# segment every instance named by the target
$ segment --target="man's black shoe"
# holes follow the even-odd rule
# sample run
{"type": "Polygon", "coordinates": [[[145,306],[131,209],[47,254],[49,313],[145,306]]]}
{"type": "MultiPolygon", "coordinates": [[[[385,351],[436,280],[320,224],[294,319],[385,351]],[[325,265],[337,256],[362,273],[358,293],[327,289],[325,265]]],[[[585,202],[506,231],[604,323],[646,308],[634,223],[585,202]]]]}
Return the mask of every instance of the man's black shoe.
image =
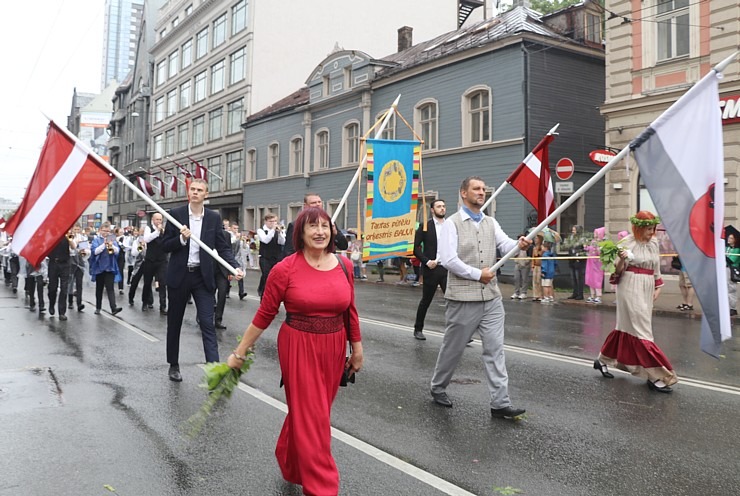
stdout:
{"type": "Polygon", "coordinates": [[[414,331],[414,338],[418,340],[426,340],[426,337],[424,336],[422,331],[414,331]]]}
{"type": "Polygon", "coordinates": [[[96,309],[94,312],[95,315],[100,315],[101,313],[101,309],[97,308],[96,309]]]}
{"type": "Polygon", "coordinates": [[[169,369],[168,375],[170,380],[174,382],[180,382],[182,381],[182,377],[180,371],[179,366],[172,365],[169,369]]]}
{"type": "Polygon", "coordinates": [[[133,299],[129,299],[129,306],[133,306],[134,304],[135,303],[133,299]]]}
{"type": "Polygon", "coordinates": [[[222,324],[223,323],[218,322],[216,323],[215,324],[215,328],[220,330],[224,330],[228,328],[222,324]]]}
{"type": "Polygon", "coordinates": [[[242,300],[246,297],[248,293],[246,292],[242,293],[239,293],[239,299],[242,300]]]}
{"type": "Polygon", "coordinates": [[[571,300],[572,299],[576,299],[576,296],[575,295],[571,295],[566,298],[567,299],[571,300]]]}
{"type": "Polygon", "coordinates": [[[49,310],[49,314],[53,316],[55,313],[55,309],[53,305],[50,305],[49,310]]]}
{"type": "Polygon", "coordinates": [[[149,303],[151,304],[147,304],[147,308],[149,309],[153,309],[154,308],[153,304],[149,303]]]}
{"type": "Polygon", "coordinates": [[[65,321],[68,320],[67,316],[63,314],[60,314],[59,316],[59,320],[61,321],[65,321]]]}
{"type": "Polygon", "coordinates": [[[111,315],[115,315],[121,312],[122,311],[122,307],[117,307],[113,309],[112,309],[111,313],[113,314],[111,315]]]}
{"type": "Polygon", "coordinates": [[[84,310],[85,306],[84,304],[80,304],[80,305],[77,310],[78,312],[82,312],[84,310]]]}
{"type": "Polygon", "coordinates": [[[524,409],[519,409],[508,406],[500,409],[491,409],[491,414],[493,418],[513,419],[522,415],[527,411],[524,409]]]}
{"type": "Polygon", "coordinates": [[[35,305],[31,305],[29,308],[29,311],[34,312],[36,310],[36,306],[35,305]]]}
{"type": "Polygon", "coordinates": [[[585,299],[581,296],[577,296],[577,297],[572,298],[575,300],[581,300],[585,299]]]}
{"type": "Polygon", "coordinates": [[[160,307],[160,314],[163,315],[167,315],[167,311],[166,308],[162,307],[160,307]]]}
{"type": "Polygon", "coordinates": [[[446,392],[436,393],[432,391],[431,394],[435,403],[445,407],[451,408],[453,405],[446,392]]]}
{"type": "Polygon", "coordinates": [[[74,309],[74,305],[73,303],[69,303],[68,308],[69,309],[74,309]]]}

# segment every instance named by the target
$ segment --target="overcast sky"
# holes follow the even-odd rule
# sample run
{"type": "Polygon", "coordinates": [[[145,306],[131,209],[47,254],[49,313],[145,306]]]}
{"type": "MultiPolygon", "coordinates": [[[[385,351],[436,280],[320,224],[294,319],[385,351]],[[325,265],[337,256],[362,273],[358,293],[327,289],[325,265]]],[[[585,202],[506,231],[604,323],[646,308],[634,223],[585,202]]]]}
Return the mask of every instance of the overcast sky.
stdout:
{"type": "Polygon", "coordinates": [[[20,200],[35,168],[44,139],[48,122],[44,114],[66,128],[66,118],[70,111],[73,91],[99,93],[102,58],[104,0],[35,0],[31,2],[4,2],[0,31],[1,61],[5,71],[0,99],[0,114],[3,118],[0,124],[0,197],[13,200],[20,200]]]}

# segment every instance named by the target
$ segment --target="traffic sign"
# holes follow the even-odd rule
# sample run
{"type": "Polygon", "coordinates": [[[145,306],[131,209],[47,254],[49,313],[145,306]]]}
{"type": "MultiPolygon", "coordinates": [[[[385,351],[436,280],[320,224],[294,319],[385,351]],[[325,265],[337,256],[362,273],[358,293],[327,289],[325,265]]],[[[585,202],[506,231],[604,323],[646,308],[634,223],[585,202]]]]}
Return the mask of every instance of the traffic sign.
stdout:
{"type": "Polygon", "coordinates": [[[558,193],[573,193],[574,189],[574,183],[571,181],[567,182],[556,182],[555,185],[555,192],[558,193]]]}
{"type": "Polygon", "coordinates": [[[567,180],[571,178],[574,172],[574,164],[572,160],[568,158],[561,158],[556,165],[556,174],[559,179],[563,180],[567,180]]]}
{"type": "Polygon", "coordinates": [[[616,154],[610,151],[601,149],[590,152],[589,156],[592,161],[597,165],[601,167],[605,166],[612,158],[616,156],[616,154]]]}

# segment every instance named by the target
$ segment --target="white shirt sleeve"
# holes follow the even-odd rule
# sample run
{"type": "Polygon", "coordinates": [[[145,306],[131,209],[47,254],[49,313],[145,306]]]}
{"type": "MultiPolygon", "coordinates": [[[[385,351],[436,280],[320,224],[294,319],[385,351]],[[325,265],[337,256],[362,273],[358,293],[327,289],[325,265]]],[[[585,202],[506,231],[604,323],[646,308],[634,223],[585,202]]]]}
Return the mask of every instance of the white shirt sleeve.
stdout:
{"type": "MultiPolygon", "coordinates": [[[[270,243],[273,238],[275,234],[275,229],[258,229],[257,234],[261,243],[270,243]]],[[[284,244],[284,235],[283,237],[283,243],[278,244],[284,244]]]]}
{"type": "Polygon", "coordinates": [[[145,233],[143,236],[143,242],[148,243],[160,236],[160,231],[151,229],[148,225],[145,228],[145,233]]]}

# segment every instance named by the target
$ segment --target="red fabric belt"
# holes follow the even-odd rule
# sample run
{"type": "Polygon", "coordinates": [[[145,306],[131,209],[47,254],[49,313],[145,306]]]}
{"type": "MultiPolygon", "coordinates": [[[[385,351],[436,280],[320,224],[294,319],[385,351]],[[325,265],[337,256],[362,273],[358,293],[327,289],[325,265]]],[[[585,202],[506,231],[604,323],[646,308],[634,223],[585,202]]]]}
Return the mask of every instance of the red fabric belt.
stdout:
{"type": "Polygon", "coordinates": [[[629,266],[624,270],[639,274],[652,275],[654,274],[654,270],[633,266],[629,266]]]}
{"type": "Polygon", "coordinates": [[[343,329],[344,325],[344,321],[343,314],[328,317],[310,316],[300,314],[288,313],[285,322],[292,327],[298,330],[311,333],[326,334],[337,332],[343,329]]]}

